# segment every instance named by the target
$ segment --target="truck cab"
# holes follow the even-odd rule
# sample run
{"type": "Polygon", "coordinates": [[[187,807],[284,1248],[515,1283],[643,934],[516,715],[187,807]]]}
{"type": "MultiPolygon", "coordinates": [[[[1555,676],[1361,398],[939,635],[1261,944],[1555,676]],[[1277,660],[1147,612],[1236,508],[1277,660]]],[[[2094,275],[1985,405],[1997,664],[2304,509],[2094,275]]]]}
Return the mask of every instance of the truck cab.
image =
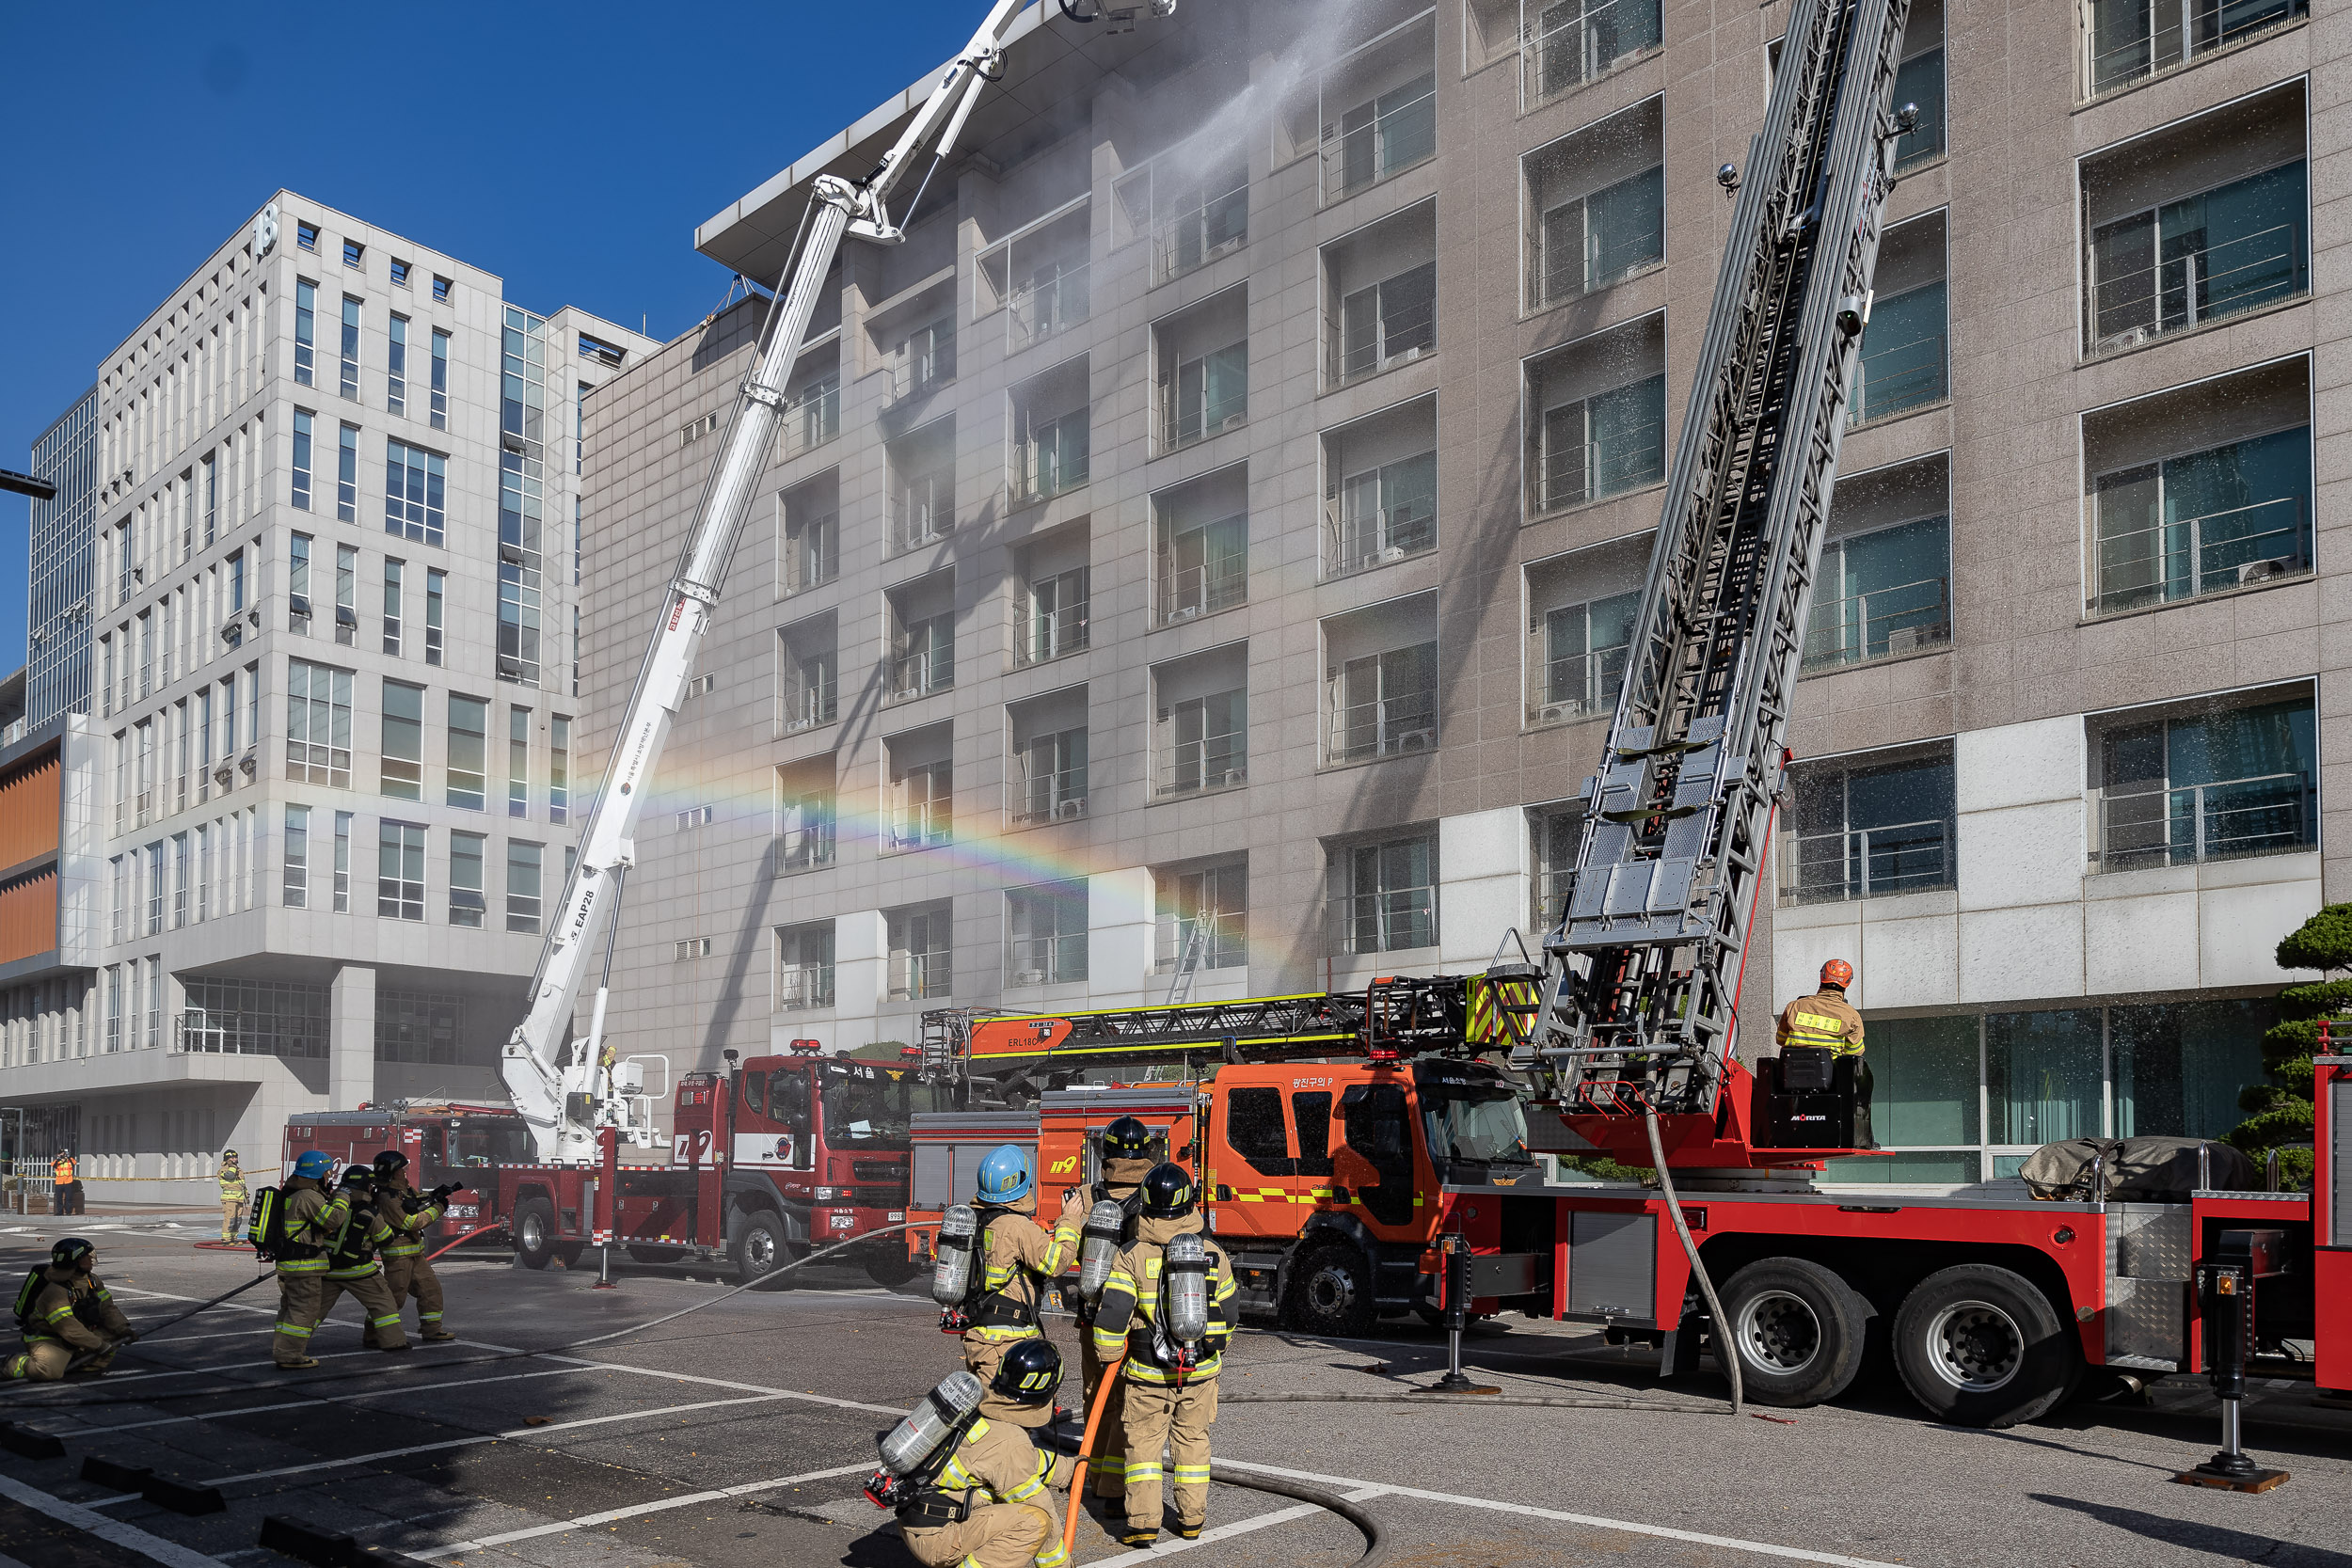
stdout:
{"type": "Polygon", "coordinates": [[[408,1156],[410,1182],[421,1192],[453,1181],[465,1185],[447,1204],[444,1216],[427,1235],[453,1234],[504,1218],[498,1205],[501,1170],[530,1164],[534,1155],[529,1131],[520,1117],[508,1110],[453,1102],[362,1108],[357,1111],[317,1113],[291,1117],[286,1125],[281,1177],[290,1176],[299,1154],[313,1149],[327,1152],[340,1166],[371,1163],[378,1152],[394,1149],[408,1156]]]}

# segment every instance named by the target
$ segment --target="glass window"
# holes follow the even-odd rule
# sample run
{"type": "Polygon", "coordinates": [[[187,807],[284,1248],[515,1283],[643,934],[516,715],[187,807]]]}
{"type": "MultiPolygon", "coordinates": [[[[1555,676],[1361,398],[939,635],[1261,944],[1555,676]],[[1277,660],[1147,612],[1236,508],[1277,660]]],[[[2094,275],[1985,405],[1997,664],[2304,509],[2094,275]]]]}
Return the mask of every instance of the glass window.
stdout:
{"type": "Polygon", "coordinates": [[[1343,112],[1325,131],[1324,156],[1326,200],[1336,200],[1412,166],[1435,152],[1435,76],[1429,73],[1343,112]]]}
{"type": "Polygon", "coordinates": [[[425,611],[425,661],[430,667],[442,664],[443,645],[443,624],[446,592],[446,571],[428,567],[426,575],[425,611]]]}
{"type": "Polygon", "coordinates": [[[1437,735],[1437,644],[1423,643],[1346,660],[1328,686],[1330,734],[1327,760],[1332,764],[1435,749],[1437,735]]]}
{"type": "Polygon", "coordinates": [[[403,589],[405,574],[405,562],[388,558],[385,563],[383,611],[382,651],[389,656],[398,657],[402,650],[403,589]]]}
{"type": "Polygon", "coordinates": [[[339,644],[349,646],[354,644],[358,624],[357,604],[357,579],[358,550],[352,546],[340,545],[336,548],[335,610],[335,640],[339,644]]]}
{"type": "Polygon", "coordinates": [[[507,808],[510,817],[521,818],[528,816],[529,767],[529,751],[531,710],[517,707],[509,709],[509,739],[507,768],[507,808]]]}
{"type": "Polygon", "coordinates": [[[1164,372],[1162,387],[1164,412],[1163,447],[1171,450],[1184,447],[1238,426],[1247,416],[1248,373],[1247,341],[1235,343],[1177,365],[1171,373],[1164,372]]]}
{"type": "Polygon", "coordinates": [[[566,822],[568,816],[569,793],[569,718],[561,715],[552,717],[550,723],[548,802],[550,823],[561,824],[566,822]]]}
{"type": "Polygon", "coordinates": [[[2137,609],[2305,573],[2311,569],[2312,472],[2309,428],[2296,428],[2101,475],[2093,486],[2099,593],[2095,607],[2102,611],[2137,609]]]}
{"type": "Polygon", "coordinates": [[[1406,362],[1435,348],[1435,261],[1416,266],[1376,284],[1345,296],[1341,303],[1339,361],[1333,380],[1343,383],[1406,362]]]}
{"type": "Polygon", "coordinates": [[[407,343],[407,318],[395,314],[389,317],[387,370],[388,411],[397,416],[405,416],[405,357],[407,343]]]}
{"type": "Polygon", "coordinates": [[[1523,49],[1530,101],[1549,98],[1606,71],[1627,56],[1657,45],[1661,38],[1661,9],[1658,0],[1560,0],[1541,8],[1533,19],[1523,49]]]}
{"type": "Polygon", "coordinates": [[[1247,601],[1248,571],[1248,517],[1237,515],[1201,526],[1176,530],[1164,520],[1159,556],[1159,617],[1164,624],[1225,610],[1247,601]]]}
{"type": "Polygon", "coordinates": [[[1159,794],[1171,795],[1205,788],[1228,787],[1246,782],[1248,762],[1248,693],[1245,688],[1176,702],[1159,713],[1158,742],[1162,754],[1159,794]]]}
{"type": "Polygon", "coordinates": [[[2094,860],[2106,869],[2128,869],[2295,850],[2315,844],[2317,804],[2314,716],[2310,697],[2118,728],[2102,737],[2103,782],[2094,860]]]}
{"type": "Polygon", "coordinates": [[[1011,958],[1009,984],[1019,986],[1084,981],[1088,976],[1089,884],[1080,880],[1008,893],[1011,958]]]}
{"type": "Polygon", "coordinates": [[[1607,287],[1662,260],[1663,245],[1662,166],[1637,173],[1601,189],[1549,208],[1541,216],[1538,237],[1542,252],[1540,304],[1556,304],[1607,287]]]}
{"type": "Polygon", "coordinates": [[[334,816],[333,876],[333,912],[350,912],[351,873],[351,836],[354,813],[337,812],[334,816]]]}
{"type": "Polygon", "coordinates": [[[1952,879],[1953,768],[1947,756],[1850,768],[1820,768],[1799,770],[1792,832],[1785,839],[1784,897],[1801,901],[1874,896],[1947,887],[1952,879]]]}
{"type": "Polygon", "coordinates": [[[449,698],[449,752],[446,798],[448,805],[471,810],[483,810],[485,802],[488,704],[485,700],[453,694],[449,698]]]}
{"type": "Polygon", "coordinates": [[[1273,1086],[1234,1088],[1225,1096],[1228,1117],[1226,1130],[1227,1143],[1260,1175],[1287,1178],[1295,1174],[1295,1162],[1289,1152],[1280,1090],[1273,1086]]]}
{"type": "Polygon", "coordinates": [[[485,907],[484,876],[485,835],[454,831],[451,836],[451,858],[449,922],[453,927],[481,928],[485,907]]]}
{"type": "Polygon", "coordinates": [[[1899,171],[1931,160],[1944,152],[1946,142],[1946,58],[1941,46],[1914,55],[1902,62],[1897,73],[1892,102],[1895,106],[1913,105],[1918,111],[1915,128],[1897,138],[1895,168],[1899,171]]]}
{"type": "Polygon", "coordinates": [[[1434,835],[1422,834],[1383,844],[1353,846],[1339,852],[1337,868],[1343,879],[1343,951],[1354,953],[1378,953],[1434,946],[1438,941],[1435,880],[1437,845],[1434,835]]]}
{"type": "Polygon", "coordinates": [[[311,505],[312,437],[313,420],[310,414],[297,409],[294,415],[291,472],[291,505],[296,509],[309,511],[311,505]]]}
{"type": "MultiPolygon", "coordinates": [[[[288,777],[338,788],[350,787],[352,673],[294,658],[288,664],[288,777]]],[[[227,707],[233,714],[233,701],[227,707]]]]}
{"type": "Polygon", "coordinates": [[[1868,1021],[1867,1055],[1874,1079],[1873,1106],[1875,1134],[1882,1144],[1892,1146],[1978,1145],[1979,1127],[1978,1085],[1979,1025],[1975,1016],[1868,1021]]]}
{"type": "Polygon", "coordinates": [[[305,386],[314,385],[315,321],[315,286],[310,282],[298,280],[295,289],[294,369],[295,384],[305,386]]]}
{"type": "Polygon", "coordinates": [[[2149,0],[2090,0],[2088,35],[2090,91],[2102,94],[2156,71],[2168,70],[2269,27],[2307,14],[2309,0],[2199,0],[2191,6],[2154,5],[2149,0]]]}
{"type": "Polygon", "coordinates": [[[1808,670],[1832,667],[1871,657],[1942,645],[1949,641],[1949,531],[1947,518],[1939,515],[1832,540],[1824,546],[1804,661],[1808,670]]]}
{"type": "Polygon", "coordinates": [[[1640,607],[1640,593],[1630,592],[1585,603],[1562,607],[1547,611],[1544,620],[1544,665],[1538,722],[1554,722],[1613,710],[1624,681],[1634,618],[1640,607]]]}
{"type": "MultiPolygon", "coordinates": [[[[431,332],[429,406],[429,423],[434,430],[446,430],[448,421],[448,380],[451,333],[437,328],[431,332]]],[[[436,279],[437,297],[440,296],[440,280],[436,279]]]]}
{"type": "Polygon", "coordinates": [[[1190,871],[1165,872],[1154,875],[1158,965],[1163,970],[1176,969],[1188,962],[1200,970],[1238,967],[1247,964],[1248,866],[1244,861],[1190,871]]]}
{"type": "Polygon", "coordinates": [[[509,932],[538,934],[541,924],[544,847],[540,845],[512,842],[508,846],[506,879],[506,922],[509,932]]]}
{"type": "Polygon", "coordinates": [[[1947,285],[1940,280],[1876,301],[1861,346],[1851,418],[1857,422],[1888,416],[1943,401],[1948,394],[1947,362],[1947,285]]]}
{"type": "Polygon", "coordinates": [[[1342,482],[1328,567],[1333,576],[1367,569],[1433,547],[1437,541],[1435,511],[1437,463],[1433,451],[1345,477],[1342,482]]]}
{"type": "Polygon", "coordinates": [[[912,1102],[911,1085],[902,1075],[866,1065],[829,1061],[820,1066],[820,1101],[828,1145],[856,1150],[904,1149],[910,1147],[912,1102]]]}
{"type": "Polygon", "coordinates": [[[2265,1030],[2277,1021],[2277,1006],[2268,998],[2192,1002],[2111,1008],[2116,1137],[2160,1135],[2219,1139],[2244,1119],[2238,1097],[2246,1086],[2265,1082],[2261,1042],[2265,1030]]]}
{"type": "Polygon", "coordinates": [[[387,482],[386,531],[437,546],[444,543],[446,461],[443,456],[391,438],[387,445],[387,482]]]}
{"type": "Polygon", "coordinates": [[[421,800],[423,689],[388,679],[383,685],[383,701],[380,790],[387,798],[421,800]]]}
{"type": "Polygon", "coordinates": [[[1663,476],[1664,380],[1661,374],[1545,411],[1541,432],[1542,449],[1538,505],[1546,509],[1572,506],[1658,482],[1663,476]]]}
{"type": "Polygon", "coordinates": [[[425,829],[420,825],[386,821],[380,824],[379,847],[378,910],[379,917],[421,922],[424,918],[425,879],[425,829]]]}
{"type": "Polygon", "coordinates": [[[1991,1144],[2035,1146],[2073,1138],[2105,1135],[2103,1112],[2105,1062],[2102,1019],[2098,1009],[2059,1009],[2051,1011],[1988,1015],[1985,1022],[1986,1077],[1991,1120],[1988,1140],[1991,1144]]]}
{"type": "Polygon", "coordinates": [[[2310,288],[2307,232],[2307,166],[2302,160],[2110,222],[2094,230],[2090,237],[2090,345],[2093,350],[2120,347],[2304,293],[2310,288]]]}
{"type": "Polygon", "coordinates": [[[357,401],[359,395],[359,337],[361,300],[346,295],[342,300],[340,348],[341,379],[340,389],[342,397],[357,401]]]}
{"type": "MultiPolygon", "coordinates": [[[[285,808],[283,852],[282,900],[284,908],[306,909],[308,901],[308,854],[310,806],[290,804],[285,808]]],[[[154,896],[160,899],[160,877],[151,872],[154,879],[154,896]]],[[[151,919],[151,930],[156,922],[151,919]]]]}

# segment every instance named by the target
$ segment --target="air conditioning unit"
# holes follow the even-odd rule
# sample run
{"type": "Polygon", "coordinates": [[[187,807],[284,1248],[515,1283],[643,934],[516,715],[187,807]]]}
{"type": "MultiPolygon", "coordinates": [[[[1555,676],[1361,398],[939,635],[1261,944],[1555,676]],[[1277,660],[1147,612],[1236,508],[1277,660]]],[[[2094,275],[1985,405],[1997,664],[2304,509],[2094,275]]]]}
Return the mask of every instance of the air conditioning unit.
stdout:
{"type": "Polygon", "coordinates": [[[1220,785],[1231,786],[1245,783],[1247,778],[1246,770],[1232,769],[1222,773],[1219,780],[1220,785]]]}
{"type": "Polygon", "coordinates": [[[2152,325],[2141,325],[2099,340],[2094,347],[2094,352],[2102,353],[2132,347],[2147,341],[2156,335],[2157,328],[2152,325]]]}
{"type": "Polygon", "coordinates": [[[1198,604],[1179,606],[1170,610],[1167,618],[1169,623],[1196,617],[1200,613],[1200,608],[1198,604]]]}
{"type": "Polygon", "coordinates": [[[1227,417],[1216,426],[1216,433],[1221,433],[1240,427],[1246,420],[1246,414],[1233,414],[1227,417]]]}
{"type": "Polygon", "coordinates": [[[240,646],[243,639],[244,627],[239,618],[232,618],[219,626],[218,631],[219,638],[228,647],[234,648],[240,646]]]}
{"type": "Polygon", "coordinates": [[[1389,562],[1404,559],[1408,552],[1403,546],[1391,546],[1381,549],[1378,559],[1382,562],[1389,562]]]}
{"type": "Polygon", "coordinates": [[[1085,797],[1061,800],[1055,805],[1053,815],[1056,819],[1065,819],[1078,817],[1084,814],[1086,803],[1085,797]]]}
{"type": "Polygon", "coordinates": [[[1044,973],[1041,970],[1023,970],[1015,972],[1010,984],[1017,986],[1041,985],[1044,983],[1044,973]]]}
{"type": "Polygon", "coordinates": [[[1397,749],[1402,752],[1426,751],[1435,745],[1435,731],[1430,728],[1404,733],[1399,738],[1397,749]]]}
{"type": "Polygon", "coordinates": [[[2240,586],[2280,578],[2294,574],[2302,568],[2296,557],[2277,557],[2243,563],[2238,569],[2240,586]]]}
{"type": "Polygon", "coordinates": [[[1424,350],[1422,345],[1416,345],[1403,351],[1395,359],[1395,363],[1408,363],[1419,358],[1424,350]]]}
{"type": "Polygon", "coordinates": [[[248,778],[254,777],[258,769],[257,754],[252,751],[248,751],[238,762],[238,768],[248,778]]]}
{"type": "Polygon", "coordinates": [[[1899,654],[1915,652],[1926,645],[1926,628],[1916,627],[1903,627],[1889,631],[1887,648],[1888,654],[1899,654]]]}
{"type": "Polygon", "coordinates": [[[1560,722],[1581,716],[1583,705],[1580,701],[1543,705],[1540,708],[1537,722],[1542,723],[1560,722]]]}
{"type": "Polygon", "coordinates": [[[228,788],[231,784],[234,774],[233,765],[225,760],[213,770],[214,780],[224,789],[228,788]]]}

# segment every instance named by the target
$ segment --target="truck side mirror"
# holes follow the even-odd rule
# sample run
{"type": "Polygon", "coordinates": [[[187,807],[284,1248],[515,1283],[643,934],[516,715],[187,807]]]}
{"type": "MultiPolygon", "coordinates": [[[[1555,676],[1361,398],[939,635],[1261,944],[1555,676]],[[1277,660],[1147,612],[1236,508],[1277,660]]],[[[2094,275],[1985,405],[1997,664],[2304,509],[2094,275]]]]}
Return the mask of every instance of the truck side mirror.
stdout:
{"type": "Polygon", "coordinates": [[[1343,1145],[1333,1152],[1331,1176],[1335,1183],[1354,1192],[1378,1187],[1381,1183],[1379,1174],[1369,1160],[1351,1146],[1343,1145]]]}

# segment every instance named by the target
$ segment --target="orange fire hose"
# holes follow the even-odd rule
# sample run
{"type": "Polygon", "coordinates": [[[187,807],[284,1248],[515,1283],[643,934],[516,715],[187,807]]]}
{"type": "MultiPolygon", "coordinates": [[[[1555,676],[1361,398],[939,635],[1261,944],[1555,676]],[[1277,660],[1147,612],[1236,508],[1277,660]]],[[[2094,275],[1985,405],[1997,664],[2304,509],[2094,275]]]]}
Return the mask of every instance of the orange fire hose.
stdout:
{"type": "Polygon", "coordinates": [[[1110,1402],[1109,1395],[1126,1357],[1123,1354],[1107,1365],[1098,1386],[1095,1399],[1088,1416],[1079,1451],[1074,1461],[1062,1541],[1065,1556],[1073,1549],[1077,1516],[1084,1495],[1089,1461],[1104,1412],[1110,1402]]]}

